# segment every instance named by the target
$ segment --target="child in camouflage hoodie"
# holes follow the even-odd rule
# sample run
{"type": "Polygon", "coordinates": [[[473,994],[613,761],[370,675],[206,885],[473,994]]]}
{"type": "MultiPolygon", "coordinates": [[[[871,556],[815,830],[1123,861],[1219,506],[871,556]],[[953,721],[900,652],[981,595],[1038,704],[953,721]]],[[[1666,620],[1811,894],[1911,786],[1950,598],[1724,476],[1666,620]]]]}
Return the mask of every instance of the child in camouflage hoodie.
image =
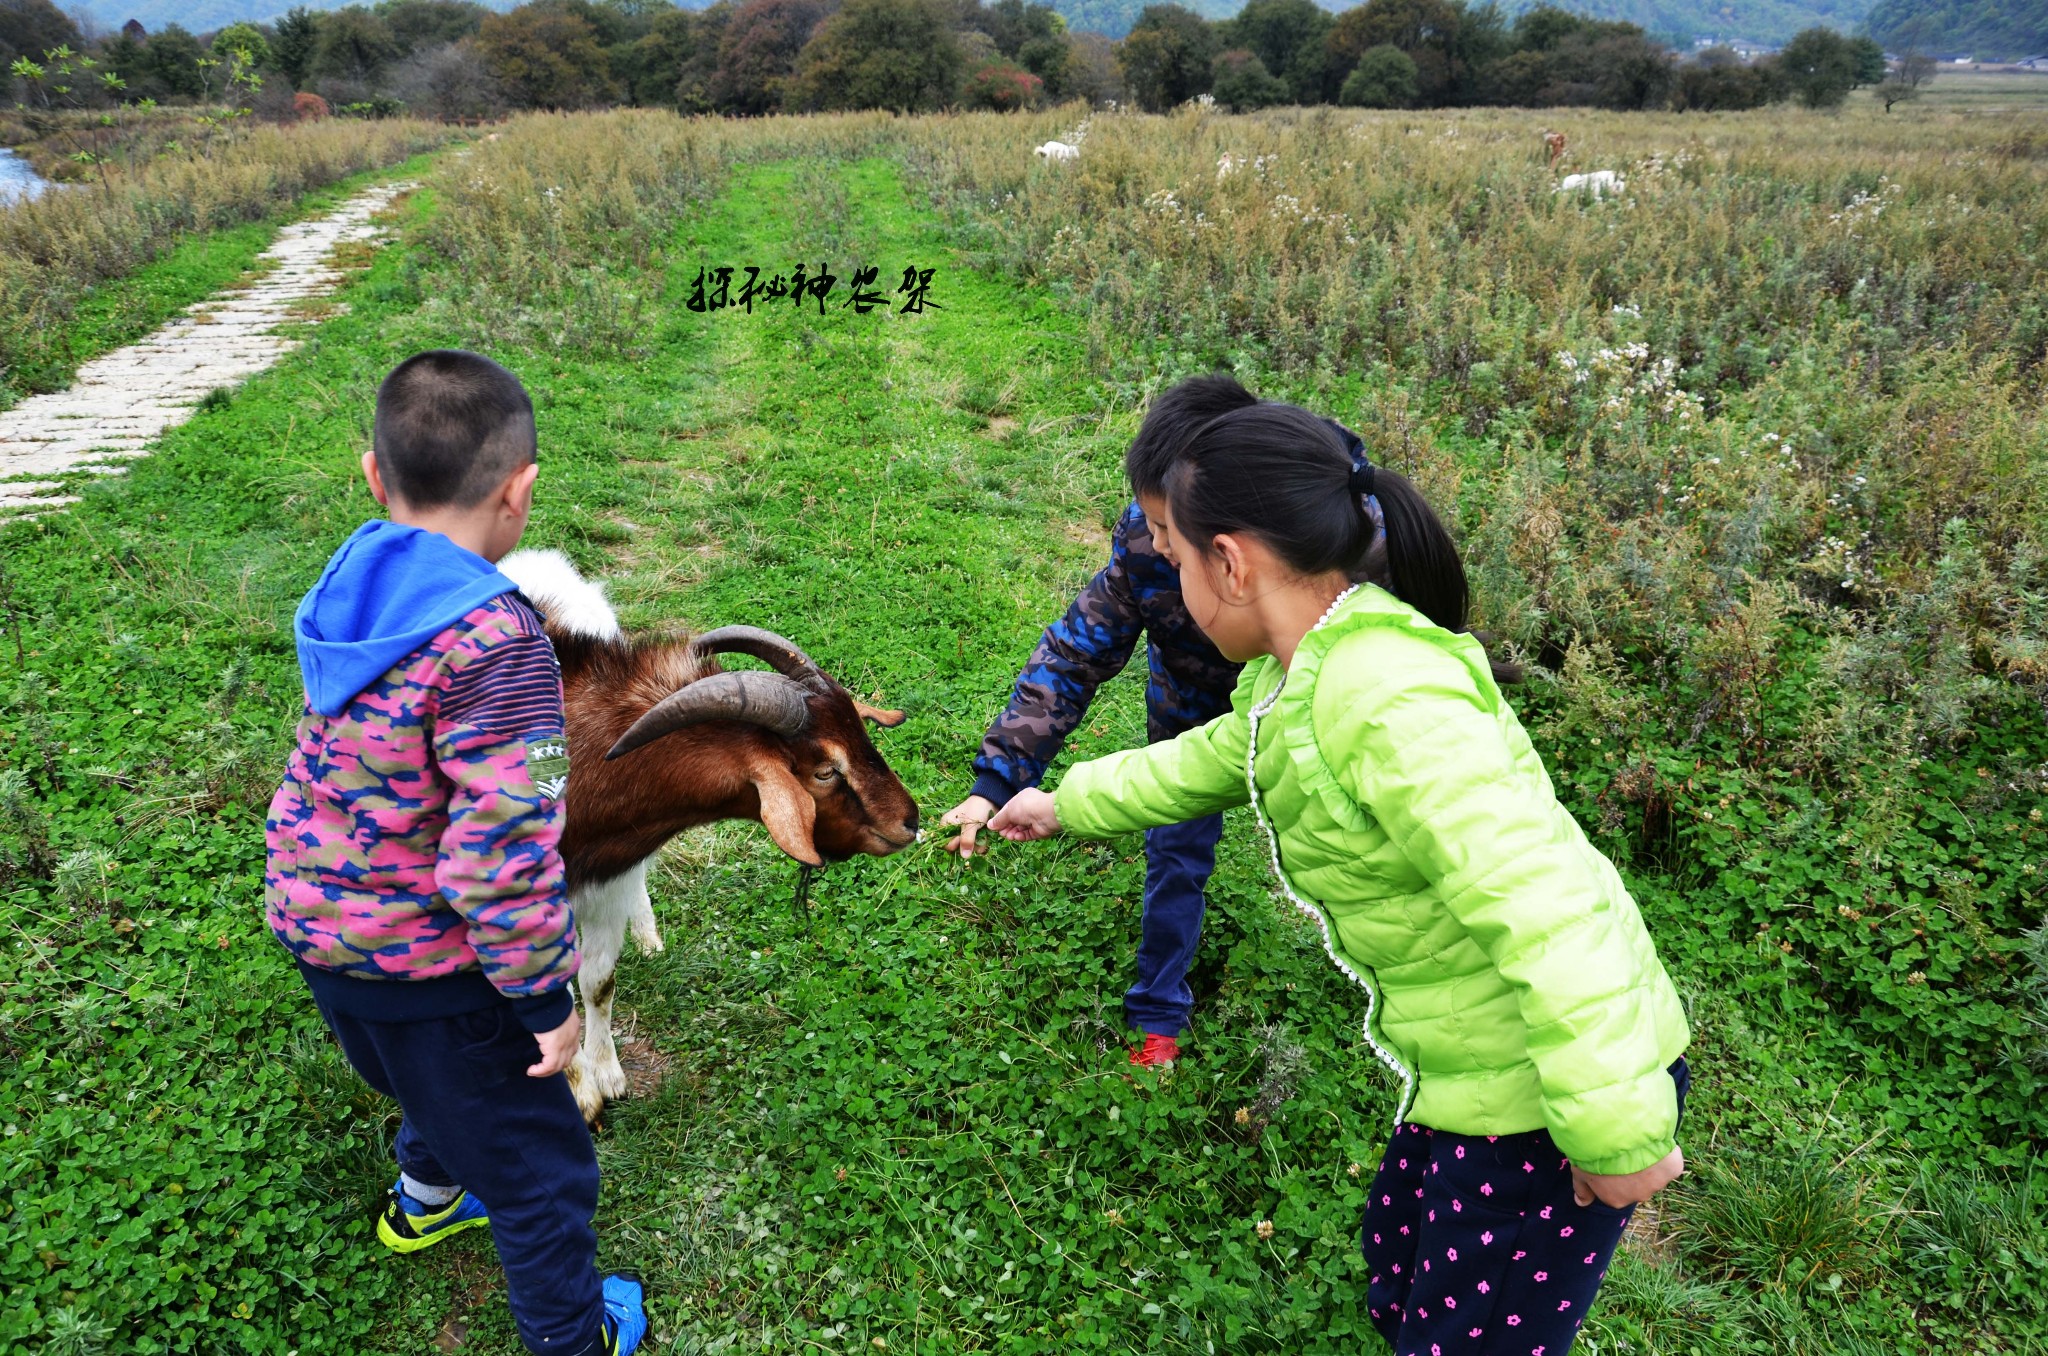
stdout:
{"type": "MultiPolygon", "coordinates": [[[[982,850],[977,833],[1018,792],[1036,786],[1090,705],[1098,687],[1127,666],[1142,635],[1148,643],[1147,732],[1149,741],[1167,740],[1227,712],[1242,666],[1225,659],[1189,616],[1182,598],[1179,570],[1158,551],[1149,519],[1162,507],[1165,476],[1183,444],[1217,416],[1258,404],[1257,398],[1232,376],[1218,374],[1185,380],[1156,398],[1126,455],[1126,471],[1135,495],[1112,531],[1109,562],[1083,589],[1064,615],[1047,627],[974,759],[972,791],[940,821],[961,831],[946,847],[967,858],[982,850]]],[[[1194,998],[1186,977],[1196,954],[1206,910],[1205,886],[1213,870],[1223,817],[1213,814],[1149,829],[1135,979],[1124,995],[1125,1022],[1144,1036],[1128,1061],[1139,1066],[1169,1065],[1181,1057],[1179,1038],[1189,1024],[1194,998]]],[[[1362,453],[1364,444],[1349,430],[1331,420],[1332,429],[1362,453]]]]}
{"type": "Polygon", "coordinates": [[[614,1356],[634,1350],[647,1328],[641,1287],[630,1275],[599,1277],[594,1264],[598,1170],[590,1138],[562,1071],[576,1049],[579,1025],[569,984],[579,960],[559,847],[567,763],[561,678],[539,617],[494,564],[516,545],[527,521],[537,469],[532,403],[513,374],[477,354],[448,350],[419,354],[394,369],[378,391],[374,450],[362,462],[372,492],[393,516],[365,524],[339,548],[294,617],[307,704],[266,825],[266,912],[353,1067],[404,1112],[394,1148],[401,1169],[376,1229],[387,1248],[410,1253],[470,1227],[492,1226],[520,1336],[532,1352],[614,1356]]]}

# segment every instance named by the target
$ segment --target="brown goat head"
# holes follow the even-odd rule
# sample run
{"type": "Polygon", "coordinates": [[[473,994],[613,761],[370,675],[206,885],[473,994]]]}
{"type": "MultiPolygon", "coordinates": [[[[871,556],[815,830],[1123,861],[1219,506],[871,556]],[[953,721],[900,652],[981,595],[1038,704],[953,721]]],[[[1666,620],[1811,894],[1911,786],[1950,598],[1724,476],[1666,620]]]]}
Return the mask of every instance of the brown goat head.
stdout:
{"type": "Polygon", "coordinates": [[[722,818],[758,819],[785,854],[814,867],[863,853],[884,857],[916,841],[918,807],[871,741],[865,725],[895,726],[904,715],[860,703],[793,644],[769,631],[730,626],[683,643],[634,645],[574,635],[556,636],[569,712],[571,765],[568,799],[572,809],[562,846],[571,881],[604,879],[645,858],[677,831],[722,818]],[[714,656],[732,651],[767,660],[776,671],[722,671],[714,656]],[[606,749],[602,760],[578,751],[606,749]]]}

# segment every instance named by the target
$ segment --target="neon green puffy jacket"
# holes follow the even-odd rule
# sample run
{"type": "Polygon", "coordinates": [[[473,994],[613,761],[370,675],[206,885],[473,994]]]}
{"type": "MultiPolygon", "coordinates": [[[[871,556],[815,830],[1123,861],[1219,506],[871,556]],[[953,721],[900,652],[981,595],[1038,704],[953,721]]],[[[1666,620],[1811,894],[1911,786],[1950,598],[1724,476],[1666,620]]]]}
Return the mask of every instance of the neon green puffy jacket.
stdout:
{"type": "Polygon", "coordinates": [[[1504,1134],[1547,1128],[1562,1151],[1586,1172],[1623,1175],[1651,1166],[1675,1147],[1675,1087],[1666,1070],[1690,1041],[1681,1003],[1619,874],[1558,801],[1537,753],[1493,681],[1480,643],[1446,631],[1394,596],[1368,584],[1349,593],[1305,636],[1288,671],[1269,655],[1245,667],[1228,713],[1179,737],[1073,767],[1054,796],[1063,828],[1094,838],[1199,816],[1254,799],[1285,894],[1317,920],[1336,965],[1369,991],[1365,1036],[1404,1085],[1395,1117],[1461,1134],[1504,1134]]]}

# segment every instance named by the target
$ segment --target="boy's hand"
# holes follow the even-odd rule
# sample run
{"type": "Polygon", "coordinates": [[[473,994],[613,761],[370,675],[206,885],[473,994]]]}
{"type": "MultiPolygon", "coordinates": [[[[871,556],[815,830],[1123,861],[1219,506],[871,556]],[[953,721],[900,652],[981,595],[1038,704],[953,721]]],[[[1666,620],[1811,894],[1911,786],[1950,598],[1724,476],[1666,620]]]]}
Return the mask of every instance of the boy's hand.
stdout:
{"type": "Polygon", "coordinates": [[[1059,832],[1060,828],[1053,796],[1035,787],[1020,792],[989,821],[989,828],[1009,841],[1024,842],[1047,838],[1059,832]]]}
{"type": "Polygon", "coordinates": [[[578,1049],[580,1034],[580,1016],[574,1009],[564,1023],[549,1031],[535,1035],[541,1054],[541,1061],[526,1070],[529,1077],[548,1077],[564,1071],[573,1059],[578,1049]]]}
{"type": "Polygon", "coordinates": [[[976,839],[980,829],[987,825],[996,812],[996,806],[985,797],[971,795],[941,817],[941,824],[959,827],[960,832],[945,843],[944,850],[950,853],[956,851],[965,859],[969,859],[978,852],[985,855],[989,847],[985,844],[977,844],[976,839]]]}
{"type": "Polygon", "coordinates": [[[1633,1174],[1609,1175],[1585,1173],[1574,1164],[1572,1168],[1575,1202],[1583,1207],[1597,1199],[1610,1206],[1619,1209],[1642,1203],[1683,1173],[1684,1165],[1683,1152],[1676,1148],[1666,1157],[1650,1167],[1633,1174]]]}

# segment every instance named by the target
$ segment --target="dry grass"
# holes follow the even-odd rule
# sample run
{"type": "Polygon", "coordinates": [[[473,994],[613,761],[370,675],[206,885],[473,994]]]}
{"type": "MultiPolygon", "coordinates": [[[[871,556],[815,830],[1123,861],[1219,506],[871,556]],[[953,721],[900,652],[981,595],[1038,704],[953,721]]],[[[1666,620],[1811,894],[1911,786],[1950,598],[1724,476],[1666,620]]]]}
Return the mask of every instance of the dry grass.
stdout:
{"type": "Polygon", "coordinates": [[[17,374],[70,320],[90,289],[155,259],[185,236],[266,217],[288,207],[311,191],[368,170],[398,163],[450,139],[450,129],[410,120],[375,122],[332,120],[293,128],[257,127],[202,148],[167,149],[108,167],[107,177],[0,209],[0,390],[18,385],[17,374]]]}

